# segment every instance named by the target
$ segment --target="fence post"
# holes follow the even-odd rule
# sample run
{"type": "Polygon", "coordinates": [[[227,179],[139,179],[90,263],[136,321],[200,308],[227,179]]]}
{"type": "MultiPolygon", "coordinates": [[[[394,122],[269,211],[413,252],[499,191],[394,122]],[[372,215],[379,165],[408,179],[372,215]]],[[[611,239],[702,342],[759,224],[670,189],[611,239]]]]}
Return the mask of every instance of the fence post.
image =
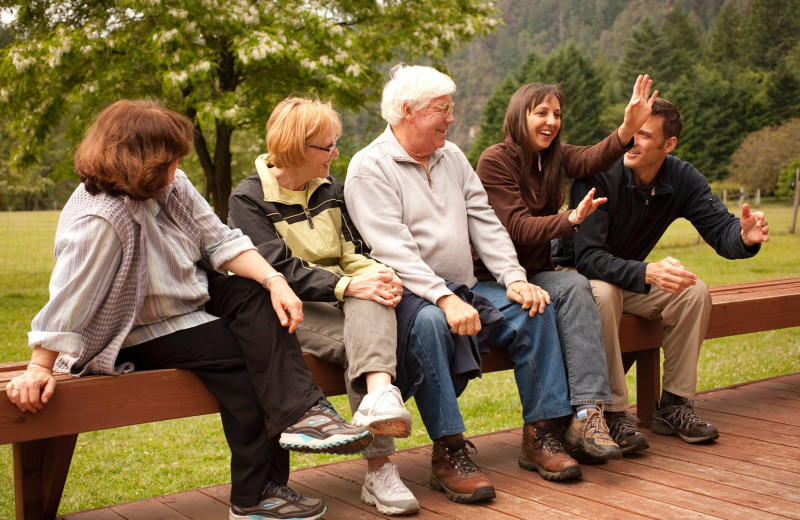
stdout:
{"type": "Polygon", "coordinates": [[[798,205],[800,201],[800,167],[796,168],[795,190],[795,194],[794,198],[792,218],[789,229],[789,233],[794,234],[795,230],[798,211],[798,205]]]}
{"type": "Polygon", "coordinates": [[[722,203],[725,205],[727,205],[727,189],[723,189],[722,192],[722,203]]]}
{"type": "Polygon", "coordinates": [[[760,207],[761,192],[760,189],[757,189],[756,191],[754,204],[755,206],[756,207],[760,207]]]}

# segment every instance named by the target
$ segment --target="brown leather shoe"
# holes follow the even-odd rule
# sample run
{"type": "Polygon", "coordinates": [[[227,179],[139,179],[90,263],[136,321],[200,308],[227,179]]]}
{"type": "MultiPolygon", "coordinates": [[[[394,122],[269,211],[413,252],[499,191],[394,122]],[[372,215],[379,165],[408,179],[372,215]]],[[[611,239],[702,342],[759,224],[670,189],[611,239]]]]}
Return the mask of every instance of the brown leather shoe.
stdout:
{"type": "Polygon", "coordinates": [[[495,489],[491,483],[471,460],[467,450],[468,446],[477,452],[474,445],[460,434],[456,434],[443,437],[434,441],[432,455],[432,472],[430,478],[430,483],[433,488],[444,492],[449,500],[462,503],[483,501],[493,499],[495,495],[495,489]]]}
{"type": "Polygon", "coordinates": [[[563,448],[556,431],[556,420],[547,420],[523,425],[522,455],[518,459],[520,467],[532,471],[538,471],[542,477],[547,480],[557,481],[580,477],[582,472],[578,462],[568,455],[563,448]]]}

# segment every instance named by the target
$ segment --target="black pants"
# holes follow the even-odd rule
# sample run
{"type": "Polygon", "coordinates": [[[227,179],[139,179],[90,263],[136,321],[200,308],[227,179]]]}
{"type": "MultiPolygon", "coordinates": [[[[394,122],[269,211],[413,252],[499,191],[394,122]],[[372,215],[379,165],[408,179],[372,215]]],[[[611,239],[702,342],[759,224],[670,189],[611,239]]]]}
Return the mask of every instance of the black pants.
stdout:
{"type": "Polygon", "coordinates": [[[254,505],[260,498],[268,481],[285,485],[289,475],[289,452],[279,447],[278,438],[283,430],[292,424],[324,394],[314,383],[295,336],[289,334],[279,321],[272,307],[269,293],[253,281],[237,277],[211,274],[209,278],[210,301],[206,305],[206,310],[221,319],[210,323],[173,333],[121,351],[117,362],[132,361],[137,369],[180,368],[192,370],[219,401],[221,420],[231,454],[231,503],[244,507],[254,505]]]}

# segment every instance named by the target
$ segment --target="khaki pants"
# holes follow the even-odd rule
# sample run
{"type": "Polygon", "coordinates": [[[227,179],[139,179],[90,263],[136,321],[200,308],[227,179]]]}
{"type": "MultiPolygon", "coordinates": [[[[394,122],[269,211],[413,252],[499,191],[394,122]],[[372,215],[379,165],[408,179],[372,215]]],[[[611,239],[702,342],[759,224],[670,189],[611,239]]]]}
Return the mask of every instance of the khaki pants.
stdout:
{"type": "Polygon", "coordinates": [[[695,393],[697,382],[697,364],[700,348],[705,336],[711,310],[711,299],[707,285],[700,281],[676,294],[666,293],[653,284],[649,294],[634,293],[599,280],[590,280],[597,305],[601,315],[612,402],[605,408],[609,411],[626,411],[629,405],[626,381],[621,356],[619,338],[619,325],[622,313],[629,313],[649,319],[661,318],[664,328],[663,350],[664,354],[663,388],[669,392],[682,397],[691,398],[695,393]]]}
{"type": "MultiPolygon", "coordinates": [[[[355,413],[366,392],[365,374],[372,372],[388,372],[394,381],[396,374],[396,362],[397,328],[394,309],[370,300],[347,298],[343,305],[319,302],[303,302],[304,319],[296,332],[302,351],[329,362],[341,365],[345,368],[345,383],[351,408],[355,413]]],[[[374,441],[364,452],[364,458],[386,457],[395,453],[394,438],[386,436],[376,436],[374,441]]]]}

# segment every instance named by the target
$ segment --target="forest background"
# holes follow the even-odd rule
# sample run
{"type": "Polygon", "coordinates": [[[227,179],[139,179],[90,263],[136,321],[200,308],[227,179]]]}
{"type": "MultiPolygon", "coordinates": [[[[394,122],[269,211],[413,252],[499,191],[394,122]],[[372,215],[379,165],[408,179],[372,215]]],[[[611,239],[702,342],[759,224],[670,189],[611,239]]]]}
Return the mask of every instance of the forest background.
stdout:
{"type": "MultiPolygon", "coordinates": [[[[478,1],[384,2],[379,10],[374,2],[325,2],[323,19],[311,17],[308,11],[278,15],[268,1],[241,22],[209,23],[215,19],[238,20],[230,12],[247,10],[237,1],[201,17],[204,1],[38,2],[0,2],[0,7],[16,13],[0,30],[0,210],[59,209],[78,181],[71,171],[71,154],[93,113],[119,97],[151,97],[195,118],[199,136],[193,154],[181,165],[224,218],[229,188],[253,171],[253,158],[264,151],[263,128],[272,106],[290,92],[306,92],[332,99],[344,117],[344,132],[333,174],[343,180],[350,157],[379,133],[385,124],[379,117],[379,95],[389,67],[400,60],[434,64],[456,80],[456,121],[447,136],[465,151],[474,165],[483,149],[502,139],[502,121],[510,95],[522,84],[534,81],[561,83],[568,97],[564,112],[564,141],[575,144],[593,144],[619,125],[636,74],[649,72],[661,96],[678,104],[686,123],[675,155],[691,162],[715,185],[781,197],[791,195],[795,169],[800,165],[800,68],[800,2],[784,0],[498,0],[493,5],[478,1]],[[397,16],[409,20],[397,25],[397,16]]],[[[281,5],[310,5],[306,2],[287,2],[281,5]]]]}

